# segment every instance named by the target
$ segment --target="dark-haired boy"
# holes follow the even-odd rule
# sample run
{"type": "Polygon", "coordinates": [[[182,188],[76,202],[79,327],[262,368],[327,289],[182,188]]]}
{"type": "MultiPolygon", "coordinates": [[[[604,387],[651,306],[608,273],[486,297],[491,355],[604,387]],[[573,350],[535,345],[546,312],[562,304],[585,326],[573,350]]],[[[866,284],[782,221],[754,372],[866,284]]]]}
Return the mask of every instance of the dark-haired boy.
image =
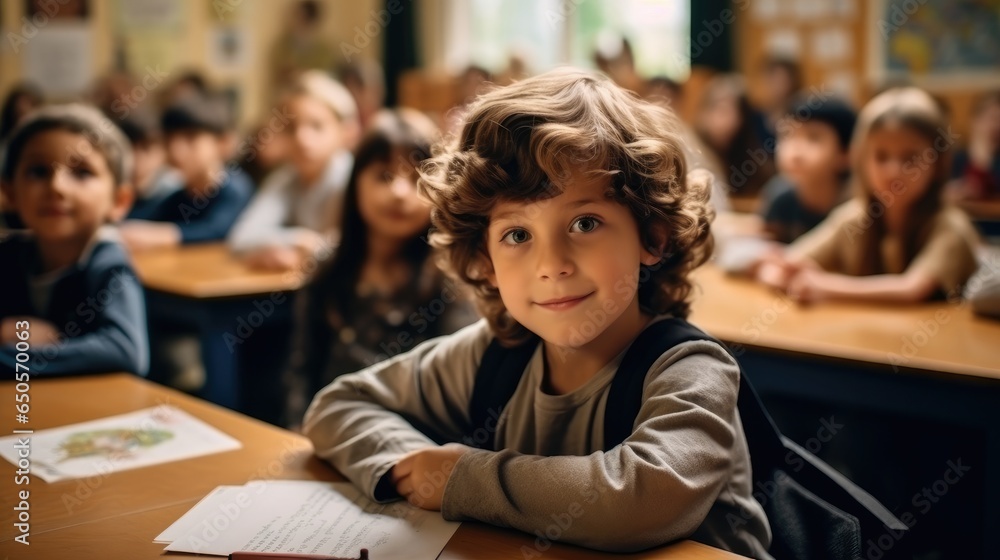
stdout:
{"type": "Polygon", "coordinates": [[[820,98],[802,95],[795,98],[777,128],[776,162],[780,175],[771,180],[764,190],[765,203],[763,215],[766,230],[777,242],[790,243],[820,223],[844,198],[844,185],[849,167],[848,152],[856,117],[855,111],[845,102],[834,97],[820,98]]]}
{"type": "Polygon", "coordinates": [[[168,163],[180,172],[185,186],[163,200],[148,216],[148,221],[131,220],[122,225],[122,235],[128,245],[134,250],[223,240],[250,199],[253,189],[250,179],[236,166],[227,166],[226,161],[231,150],[233,126],[224,100],[206,95],[189,95],[167,108],[161,119],[161,126],[165,139],[168,163]]]}

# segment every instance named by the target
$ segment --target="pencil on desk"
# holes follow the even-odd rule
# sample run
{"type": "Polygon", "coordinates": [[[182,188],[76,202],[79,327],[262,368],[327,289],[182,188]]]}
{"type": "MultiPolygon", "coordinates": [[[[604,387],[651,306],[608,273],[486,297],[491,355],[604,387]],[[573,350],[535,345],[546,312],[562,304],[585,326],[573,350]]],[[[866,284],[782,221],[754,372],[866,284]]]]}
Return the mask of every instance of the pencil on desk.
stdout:
{"type": "Polygon", "coordinates": [[[361,548],[359,558],[349,558],[337,557],[326,555],[306,554],[284,553],[250,552],[246,552],[240,551],[231,553],[228,558],[231,560],[369,560],[368,548],[361,548]]]}

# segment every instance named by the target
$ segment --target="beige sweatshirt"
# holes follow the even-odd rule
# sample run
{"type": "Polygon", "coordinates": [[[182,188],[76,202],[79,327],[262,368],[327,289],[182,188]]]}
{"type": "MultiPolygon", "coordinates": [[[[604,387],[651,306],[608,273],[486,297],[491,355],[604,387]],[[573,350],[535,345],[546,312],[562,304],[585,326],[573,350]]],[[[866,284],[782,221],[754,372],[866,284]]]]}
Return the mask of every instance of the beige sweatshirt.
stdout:
{"type": "MultiPolygon", "coordinates": [[[[539,345],[510,401],[495,425],[499,452],[476,450],[459,459],[444,490],[442,513],[447,520],[476,520],[529,532],[537,536],[613,552],[639,551],[685,537],[751,557],[769,558],[770,528],[760,504],[753,498],[749,456],[737,409],[739,368],[723,347],[708,341],[691,341],[667,350],[650,369],[645,380],[642,405],[631,437],[608,452],[603,451],[603,418],[609,387],[624,351],[583,386],[565,395],[550,395],[541,390],[544,367],[543,345],[539,345]]],[[[305,416],[304,427],[319,456],[327,460],[370,497],[385,500],[388,496],[374,496],[377,483],[404,453],[436,444],[406,420],[432,427],[451,441],[462,442],[470,422],[468,408],[478,364],[493,337],[485,321],[480,321],[450,336],[429,340],[411,351],[357,373],[340,377],[316,395],[305,416]]]]}

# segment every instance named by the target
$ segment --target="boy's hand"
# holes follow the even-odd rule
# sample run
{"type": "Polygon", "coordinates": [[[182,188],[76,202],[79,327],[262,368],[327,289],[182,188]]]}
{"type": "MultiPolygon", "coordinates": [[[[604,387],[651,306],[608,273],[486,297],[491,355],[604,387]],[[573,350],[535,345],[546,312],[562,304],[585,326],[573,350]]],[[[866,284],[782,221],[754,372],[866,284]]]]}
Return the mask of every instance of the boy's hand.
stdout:
{"type": "Polygon", "coordinates": [[[137,220],[130,220],[120,225],[119,230],[123,240],[129,249],[133,251],[140,251],[159,247],[176,246],[181,242],[180,230],[174,224],[166,223],[159,223],[137,220]]]}
{"type": "Polygon", "coordinates": [[[44,346],[56,344],[60,341],[59,331],[54,325],[40,318],[27,316],[5,318],[0,325],[0,344],[8,345],[15,344],[23,339],[17,336],[18,332],[25,331],[29,332],[28,342],[33,346],[44,346]],[[18,322],[26,322],[30,325],[28,329],[17,329],[18,322]]]}
{"type": "Polygon", "coordinates": [[[243,260],[249,267],[257,270],[276,271],[286,271],[299,268],[303,263],[304,259],[302,253],[297,249],[293,247],[273,246],[268,246],[250,252],[244,256],[243,260]]]}
{"type": "Polygon", "coordinates": [[[439,511],[442,504],[444,489],[456,464],[460,457],[474,449],[461,444],[451,443],[443,446],[421,449],[405,455],[392,469],[392,481],[398,493],[407,499],[410,504],[426,510],[439,511]]]}

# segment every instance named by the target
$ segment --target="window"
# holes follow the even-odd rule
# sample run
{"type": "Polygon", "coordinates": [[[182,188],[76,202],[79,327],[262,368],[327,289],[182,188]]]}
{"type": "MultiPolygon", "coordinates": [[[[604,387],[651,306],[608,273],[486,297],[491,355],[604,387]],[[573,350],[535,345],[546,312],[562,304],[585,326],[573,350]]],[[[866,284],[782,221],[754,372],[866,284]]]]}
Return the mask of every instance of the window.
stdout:
{"type": "Polygon", "coordinates": [[[689,40],[690,32],[690,0],[460,0],[443,3],[442,8],[449,11],[444,66],[456,73],[473,63],[492,71],[503,71],[512,55],[520,55],[533,74],[563,64],[594,68],[594,52],[600,48],[613,54],[616,48],[620,51],[620,37],[630,41],[638,74],[647,77],[665,75],[678,80],[686,79],[690,70],[689,40]]]}

